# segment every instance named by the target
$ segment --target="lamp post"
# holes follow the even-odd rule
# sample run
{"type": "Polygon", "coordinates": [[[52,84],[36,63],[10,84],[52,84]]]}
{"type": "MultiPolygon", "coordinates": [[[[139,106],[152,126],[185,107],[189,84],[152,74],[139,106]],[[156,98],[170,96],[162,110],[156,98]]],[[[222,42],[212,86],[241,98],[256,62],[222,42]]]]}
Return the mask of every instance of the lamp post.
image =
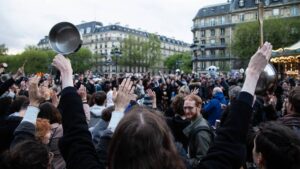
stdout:
{"type": "Polygon", "coordinates": [[[193,59],[195,64],[194,65],[195,68],[194,69],[195,72],[198,73],[198,58],[197,53],[199,40],[196,38],[195,37],[194,42],[190,47],[192,49],[192,53],[193,59]]]}
{"type": "Polygon", "coordinates": [[[118,74],[118,68],[117,70],[118,63],[118,59],[121,55],[122,54],[120,50],[118,50],[120,49],[116,47],[112,49],[111,54],[112,55],[116,57],[116,74],[118,74]]]}

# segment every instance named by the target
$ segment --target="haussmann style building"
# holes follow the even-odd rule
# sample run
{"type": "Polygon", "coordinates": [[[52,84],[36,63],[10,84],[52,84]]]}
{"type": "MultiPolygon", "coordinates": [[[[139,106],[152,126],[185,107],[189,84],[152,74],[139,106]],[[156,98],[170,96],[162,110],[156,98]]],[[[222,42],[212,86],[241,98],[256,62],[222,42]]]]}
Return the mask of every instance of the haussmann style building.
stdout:
{"type": "MultiPolygon", "coordinates": [[[[206,68],[212,65],[219,67],[219,71],[227,71],[231,69],[238,69],[240,68],[236,61],[237,57],[233,56],[229,48],[231,44],[234,34],[233,34],[235,25],[241,23],[254,21],[258,20],[258,6],[259,0],[228,0],[227,2],[204,7],[199,10],[193,20],[193,26],[191,30],[193,33],[193,43],[191,47],[193,55],[193,72],[205,72],[206,68]]],[[[262,0],[264,7],[264,19],[275,18],[300,17],[300,0],[262,0]]]]}
{"type": "MultiPolygon", "coordinates": [[[[113,24],[105,26],[100,22],[92,21],[76,25],[82,37],[83,42],[82,46],[91,50],[92,53],[95,54],[101,58],[101,62],[95,69],[98,71],[106,73],[111,72],[116,72],[116,66],[112,59],[115,53],[112,53],[113,49],[120,48],[124,39],[130,36],[137,38],[141,40],[147,40],[151,33],[137,29],[133,29],[126,26],[122,26],[119,24],[113,24]]],[[[182,41],[171,38],[155,33],[154,35],[157,35],[160,41],[161,48],[160,49],[163,60],[167,57],[176,53],[189,52],[190,50],[190,44],[182,41]]],[[[50,48],[48,35],[39,41],[38,47],[43,48],[50,48]]],[[[130,72],[128,67],[124,66],[119,66],[117,72],[130,72]]],[[[158,62],[158,67],[156,67],[156,71],[159,70],[168,71],[163,68],[163,64],[158,62]]],[[[138,69],[134,69],[133,72],[138,72],[138,69]]],[[[145,69],[139,71],[145,72],[145,69]]]]}

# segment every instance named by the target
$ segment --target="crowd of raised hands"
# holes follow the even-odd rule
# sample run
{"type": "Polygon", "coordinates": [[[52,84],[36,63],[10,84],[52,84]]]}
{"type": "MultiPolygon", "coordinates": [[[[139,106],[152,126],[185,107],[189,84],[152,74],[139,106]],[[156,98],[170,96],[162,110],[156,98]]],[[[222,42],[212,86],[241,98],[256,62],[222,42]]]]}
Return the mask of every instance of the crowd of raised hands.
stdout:
{"type": "MultiPolygon", "coordinates": [[[[82,84],[78,89],[74,87],[73,71],[70,60],[59,54],[54,57],[52,65],[60,71],[61,77],[61,91],[50,89],[48,82],[40,83],[41,77],[37,75],[29,79],[28,96],[28,108],[15,129],[12,144],[1,157],[0,168],[71,168],[107,168],[111,169],[138,168],[162,168],[187,168],[191,166],[186,164],[185,157],[181,154],[168,126],[164,119],[163,114],[157,111],[157,93],[151,89],[146,89],[145,93],[152,101],[150,107],[137,106],[136,86],[130,77],[124,78],[120,84],[111,90],[114,109],[108,122],[97,122],[97,127],[105,124],[97,141],[97,145],[93,144],[94,135],[88,123],[93,118],[91,113],[92,105],[88,106],[89,100],[96,102],[97,98],[101,102],[101,95],[89,98],[87,88],[82,84]],[[26,140],[35,140],[36,121],[40,114],[41,106],[45,101],[51,103],[54,109],[60,112],[61,123],[58,123],[63,133],[57,140],[55,147],[58,152],[53,154],[49,148],[38,143],[26,142],[26,140]],[[20,153],[34,154],[32,158],[20,153]],[[27,149],[37,147],[31,151],[27,149]],[[19,161],[13,163],[14,159],[19,161]]],[[[217,135],[204,158],[197,164],[196,168],[205,169],[219,169],[240,168],[245,164],[246,152],[245,148],[248,130],[251,120],[255,88],[260,74],[271,59],[272,45],[267,42],[251,57],[245,73],[246,77],[242,87],[240,96],[236,98],[236,102],[232,102],[230,106],[220,104],[223,109],[229,108],[230,112],[227,119],[217,131],[217,135]]],[[[271,123],[266,127],[262,127],[260,133],[256,134],[254,143],[253,158],[258,167],[269,169],[285,168],[290,169],[300,168],[300,141],[289,131],[285,128],[276,124],[271,123]],[[275,141],[280,140],[283,136],[293,140],[284,141],[284,148],[291,143],[292,150],[279,150],[281,145],[275,141]],[[264,148],[270,146],[262,139],[271,139],[269,144],[274,144],[270,152],[264,148]],[[292,159],[276,159],[286,155],[281,153],[287,153],[287,157],[294,155],[292,159]],[[269,153],[279,153],[274,156],[269,153]]],[[[12,82],[3,83],[0,90],[2,95],[18,78],[24,74],[24,67],[22,66],[12,78],[12,82]]],[[[50,142],[55,132],[59,130],[50,117],[48,121],[51,126],[43,137],[49,138],[50,142]]],[[[195,95],[199,94],[199,88],[194,88],[187,95],[195,95]]],[[[270,103],[274,105],[274,99],[269,99],[270,103]]],[[[166,80],[162,77],[162,81],[166,84],[166,80]]],[[[102,105],[95,107],[100,109],[102,105]]]]}

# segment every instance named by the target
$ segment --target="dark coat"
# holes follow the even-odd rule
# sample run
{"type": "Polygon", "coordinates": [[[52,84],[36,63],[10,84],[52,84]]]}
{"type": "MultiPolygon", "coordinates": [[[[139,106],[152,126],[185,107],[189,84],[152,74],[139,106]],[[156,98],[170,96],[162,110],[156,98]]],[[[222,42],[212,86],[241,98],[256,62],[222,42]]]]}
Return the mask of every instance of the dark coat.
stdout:
{"type": "Polygon", "coordinates": [[[16,128],[17,128],[20,123],[22,119],[22,117],[14,116],[7,116],[9,117],[4,117],[0,118],[0,154],[6,150],[8,150],[12,141],[13,141],[14,137],[14,132],[16,128]]]}

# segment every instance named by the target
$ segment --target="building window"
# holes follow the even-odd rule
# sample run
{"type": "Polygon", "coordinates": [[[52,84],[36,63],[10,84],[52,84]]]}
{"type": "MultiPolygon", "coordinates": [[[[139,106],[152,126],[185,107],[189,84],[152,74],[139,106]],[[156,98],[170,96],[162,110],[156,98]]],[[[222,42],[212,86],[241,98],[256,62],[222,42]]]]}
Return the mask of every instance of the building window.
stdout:
{"type": "Polygon", "coordinates": [[[80,29],[80,33],[81,35],[84,34],[84,29],[80,29]]]}
{"type": "Polygon", "coordinates": [[[298,8],[296,6],[292,6],[294,7],[291,7],[291,16],[297,16],[298,14],[298,8]]]}
{"type": "Polygon", "coordinates": [[[201,37],[205,37],[205,30],[201,30],[201,37]]]}
{"type": "Polygon", "coordinates": [[[225,28],[221,28],[220,31],[220,35],[223,35],[224,37],[225,33],[225,28]]]}
{"type": "Polygon", "coordinates": [[[240,7],[244,7],[245,3],[244,5],[244,0],[239,0],[239,5],[240,7]]]}
{"type": "Polygon", "coordinates": [[[254,0],[256,5],[257,4],[259,3],[259,0],[254,0]]]}
{"type": "Polygon", "coordinates": [[[201,19],[200,22],[200,26],[205,26],[205,22],[204,19],[201,19]]]}
{"type": "Polygon", "coordinates": [[[273,16],[278,16],[280,12],[278,8],[274,8],[276,9],[273,9],[273,16]]]}
{"type": "Polygon", "coordinates": [[[215,26],[216,25],[215,20],[215,18],[211,18],[210,21],[210,26],[215,26]]]}
{"type": "Polygon", "coordinates": [[[205,62],[201,62],[201,69],[204,70],[205,68],[205,64],[206,66],[205,62]]]}
{"type": "Polygon", "coordinates": [[[219,49],[219,55],[222,57],[226,56],[225,55],[225,50],[221,49],[220,51],[219,49]]]}
{"type": "Polygon", "coordinates": [[[211,45],[214,45],[216,41],[214,40],[216,39],[211,39],[210,42],[211,45]]]}
{"type": "Polygon", "coordinates": [[[87,27],[86,31],[87,35],[89,33],[91,33],[91,27],[87,27]]]}
{"type": "Polygon", "coordinates": [[[204,58],[205,56],[205,51],[201,51],[201,54],[204,58]]]}
{"type": "Polygon", "coordinates": [[[209,30],[211,31],[211,36],[215,36],[215,30],[213,29],[209,30]]]}
{"type": "Polygon", "coordinates": [[[215,56],[215,50],[210,50],[210,52],[211,56],[215,56]]]}
{"type": "Polygon", "coordinates": [[[225,45],[225,38],[222,38],[220,39],[221,45],[225,45]]]}
{"type": "Polygon", "coordinates": [[[221,24],[225,24],[225,16],[222,16],[221,19],[221,24]]]}
{"type": "Polygon", "coordinates": [[[239,14],[239,19],[241,22],[244,21],[244,14],[239,14]]]}
{"type": "Polygon", "coordinates": [[[201,40],[201,44],[204,45],[206,44],[206,41],[205,40],[201,40]]]}

